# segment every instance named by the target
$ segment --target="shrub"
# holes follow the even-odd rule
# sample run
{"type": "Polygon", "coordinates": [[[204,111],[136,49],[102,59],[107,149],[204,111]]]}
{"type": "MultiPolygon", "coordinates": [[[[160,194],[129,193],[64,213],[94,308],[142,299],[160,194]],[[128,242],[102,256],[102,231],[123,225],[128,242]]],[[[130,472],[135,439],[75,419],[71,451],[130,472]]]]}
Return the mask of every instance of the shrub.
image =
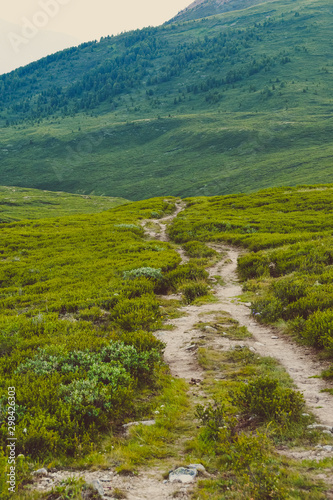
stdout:
{"type": "Polygon", "coordinates": [[[99,307],[95,306],[94,307],[85,309],[80,311],[79,314],[81,319],[89,321],[89,320],[93,321],[97,321],[102,315],[102,313],[99,307]]]}
{"type": "Polygon", "coordinates": [[[182,292],[184,296],[187,303],[189,303],[193,302],[196,298],[207,295],[209,292],[209,288],[206,282],[197,282],[189,283],[184,285],[182,288],[182,292]]]}
{"type": "Polygon", "coordinates": [[[183,247],[189,257],[196,258],[207,258],[212,257],[219,254],[216,251],[210,248],[205,244],[199,241],[192,241],[184,244],[183,247]]]}
{"type": "Polygon", "coordinates": [[[262,276],[269,275],[269,267],[270,261],[268,256],[264,254],[248,254],[243,256],[238,259],[238,270],[242,279],[246,280],[249,279],[257,278],[262,276]]]}
{"type": "Polygon", "coordinates": [[[283,311],[283,306],[280,300],[274,297],[269,298],[261,298],[254,301],[251,305],[252,315],[258,319],[264,322],[274,322],[281,318],[283,311]]]}
{"type": "Polygon", "coordinates": [[[306,319],[313,313],[318,310],[323,310],[327,309],[332,308],[333,304],[333,298],[332,287],[316,286],[308,291],[307,295],[292,303],[287,306],[283,316],[284,316],[284,319],[289,319],[293,318],[297,316],[301,316],[306,319]]]}
{"type": "Polygon", "coordinates": [[[130,279],[134,280],[135,279],[144,277],[149,278],[156,280],[163,280],[163,275],[161,269],[157,269],[149,267],[143,267],[135,269],[129,271],[125,271],[122,276],[126,279],[130,279]]]}
{"type": "Polygon", "coordinates": [[[195,416],[200,420],[202,424],[206,426],[208,432],[205,433],[208,438],[216,441],[220,433],[220,429],[225,426],[228,421],[225,410],[222,406],[215,402],[214,405],[210,404],[205,407],[201,405],[197,405],[195,416]]]}
{"type": "Polygon", "coordinates": [[[261,377],[256,380],[247,384],[242,384],[238,391],[231,396],[233,404],[239,407],[242,413],[247,416],[256,415],[259,419],[266,420],[273,420],[283,423],[288,421],[297,421],[301,418],[301,414],[304,407],[304,399],[302,394],[291,389],[282,388],[276,380],[273,380],[268,377],[261,377]]]}
{"type": "Polygon", "coordinates": [[[304,330],[302,333],[303,338],[311,345],[318,347],[324,348],[333,352],[333,310],[326,310],[324,311],[318,311],[311,315],[306,322],[304,330]]]}
{"type": "Polygon", "coordinates": [[[114,228],[119,229],[131,230],[137,232],[142,233],[143,231],[143,229],[141,227],[134,224],[131,224],[123,223],[121,224],[116,224],[115,223],[114,228]]]}
{"type": "Polygon", "coordinates": [[[307,294],[308,280],[303,277],[299,277],[289,276],[285,278],[272,283],[271,289],[276,297],[285,304],[296,301],[303,297],[307,294]]]}
{"type": "Polygon", "coordinates": [[[167,273],[166,278],[166,282],[168,286],[172,289],[177,290],[178,286],[183,283],[187,281],[194,281],[203,280],[207,279],[209,275],[207,271],[203,268],[190,263],[181,265],[180,265],[175,269],[167,273]]]}
{"type": "Polygon", "coordinates": [[[115,306],[111,316],[117,326],[126,331],[132,331],[145,329],[149,331],[156,327],[160,316],[160,310],[158,300],[152,295],[148,294],[137,298],[131,299],[124,299],[115,306]]]}
{"type": "Polygon", "coordinates": [[[155,288],[158,288],[158,284],[154,282],[154,280],[147,277],[139,277],[135,279],[133,277],[126,281],[121,291],[121,300],[124,296],[129,299],[135,298],[147,294],[153,294],[155,288]]]}

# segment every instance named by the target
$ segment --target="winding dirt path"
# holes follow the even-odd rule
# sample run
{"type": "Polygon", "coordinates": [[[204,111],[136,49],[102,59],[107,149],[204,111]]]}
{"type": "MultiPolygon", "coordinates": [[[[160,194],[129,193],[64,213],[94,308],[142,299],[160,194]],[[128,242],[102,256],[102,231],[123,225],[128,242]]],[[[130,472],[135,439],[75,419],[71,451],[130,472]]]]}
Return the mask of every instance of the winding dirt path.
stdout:
{"type": "MultiPolygon", "coordinates": [[[[208,269],[211,278],[215,281],[214,285],[215,295],[219,302],[197,306],[191,305],[181,308],[186,316],[166,322],[175,326],[171,333],[169,330],[156,332],[156,336],[166,343],[165,356],[165,361],[169,364],[172,374],[189,380],[199,378],[202,374],[195,359],[195,353],[191,347],[203,334],[193,326],[200,321],[204,321],[205,314],[210,315],[214,312],[227,312],[242,326],[246,326],[253,337],[240,342],[231,341],[225,338],[219,339],[217,347],[228,349],[233,345],[240,344],[254,348],[261,356],[267,356],[275,358],[282,364],[293,380],[296,386],[303,394],[308,407],[322,424],[333,427],[333,398],[328,392],[320,392],[333,386],[318,378],[323,368],[324,363],[311,356],[311,349],[298,345],[287,336],[269,326],[263,326],[254,321],[250,314],[249,307],[236,298],[243,292],[237,276],[237,260],[241,253],[239,249],[224,245],[212,244],[211,246],[225,258],[208,269]],[[213,276],[220,276],[224,282],[223,286],[214,280],[213,276]]],[[[168,242],[167,225],[182,209],[183,204],[179,203],[175,214],[164,219],[154,221],[161,229],[157,232],[151,231],[149,236],[168,242]]],[[[184,252],[179,252],[182,257],[184,252]]]]}

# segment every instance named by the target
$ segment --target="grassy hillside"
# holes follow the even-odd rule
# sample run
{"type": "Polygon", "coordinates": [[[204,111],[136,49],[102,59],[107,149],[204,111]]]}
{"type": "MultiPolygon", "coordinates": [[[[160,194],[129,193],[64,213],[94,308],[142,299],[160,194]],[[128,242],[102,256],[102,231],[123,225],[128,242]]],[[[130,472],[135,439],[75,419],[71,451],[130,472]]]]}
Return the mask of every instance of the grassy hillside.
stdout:
{"type": "Polygon", "coordinates": [[[90,214],[105,211],[123,204],[128,203],[126,199],[80,195],[76,195],[60,192],[55,193],[53,192],[13,187],[0,186],[0,223],[12,222],[24,219],[37,219],[49,217],[56,217],[79,214],[90,214]]]}
{"type": "MultiPolygon", "coordinates": [[[[187,8],[179,12],[170,22],[181,21],[185,21],[197,19],[236,10],[242,10],[257,4],[263,3],[262,0],[196,0],[187,7],[187,8]]],[[[266,2],[273,1],[275,0],[266,0],[266,2]]]]}
{"type": "MultiPolygon", "coordinates": [[[[250,252],[239,259],[238,268],[240,276],[245,281],[244,288],[252,302],[252,314],[258,321],[273,323],[277,322],[302,342],[323,351],[326,358],[333,359],[333,290],[332,286],[333,272],[333,240],[332,236],[333,222],[333,185],[323,185],[322,186],[270,189],[251,195],[236,195],[208,198],[188,198],[187,209],[179,215],[173,224],[170,234],[175,242],[182,243],[193,241],[223,241],[243,246],[250,252]]],[[[323,375],[328,378],[333,378],[333,364],[323,375]]]]}
{"type": "Polygon", "coordinates": [[[0,157],[1,184],[78,193],[118,196],[136,200],[153,196],[174,195],[195,196],[257,191],[257,189],[288,184],[332,182],[332,101],[333,91],[330,35],[332,31],[331,6],[329,0],[278,0],[199,20],[175,23],[108,38],[57,54],[1,78],[2,123],[0,157]]]}

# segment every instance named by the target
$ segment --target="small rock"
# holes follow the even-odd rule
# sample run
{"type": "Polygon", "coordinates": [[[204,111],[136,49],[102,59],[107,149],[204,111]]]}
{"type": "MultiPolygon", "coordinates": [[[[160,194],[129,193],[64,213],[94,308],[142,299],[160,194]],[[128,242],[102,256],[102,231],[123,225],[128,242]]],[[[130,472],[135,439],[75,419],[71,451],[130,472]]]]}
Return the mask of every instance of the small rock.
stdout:
{"type": "Polygon", "coordinates": [[[255,345],[261,346],[265,346],[265,344],[259,342],[255,342],[255,345]]]}
{"type": "Polygon", "coordinates": [[[33,473],[35,475],[44,476],[48,474],[48,473],[47,469],[43,468],[42,468],[40,469],[39,469],[33,473]]]}
{"type": "Polygon", "coordinates": [[[200,472],[206,472],[206,471],[205,467],[201,464],[191,464],[188,466],[190,469],[194,469],[200,472]]]}
{"type": "Polygon", "coordinates": [[[217,331],[216,329],[212,327],[207,325],[208,326],[204,326],[203,328],[204,330],[209,332],[216,333],[217,331]]]}
{"type": "Polygon", "coordinates": [[[302,413],[302,416],[305,417],[309,417],[311,416],[307,413],[302,413]]]}
{"type": "Polygon", "coordinates": [[[321,424],[312,424],[307,426],[308,429],[316,429],[330,432],[328,433],[333,433],[333,428],[330,426],[325,425],[321,424]]]}
{"type": "Polygon", "coordinates": [[[169,481],[165,480],[164,479],[163,484],[167,484],[168,482],[169,481]]]}
{"type": "Polygon", "coordinates": [[[122,427],[125,429],[129,429],[130,427],[139,425],[150,426],[155,425],[156,421],[154,420],[149,420],[147,421],[133,422],[125,424],[122,427]]]}
{"type": "Polygon", "coordinates": [[[332,435],[332,432],[328,430],[324,430],[321,432],[327,434],[332,435]]]}
{"type": "Polygon", "coordinates": [[[169,480],[171,483],[175,482],[179,482],[185,484],[194,482],[195,479],[197,475],[197,470],[188,468],[181,467],[169,473],[169,480]]]}
{"type": "Polygon", "coordinates": [[[194,344],[192,345],[191,345],[184,350],[188,351],[191,350],[196,349],[197,346],[194,344]]]}
{"type": "Polygon", "coordinates": [[[323,446],[322,445],[323,450],[325,450],[331,452],[333,451],[333,446],[327,445],[323,446]]]}
{"type": "Polygon", "coordinates": [[[279,337],[274,335],[275,336],[271,336],[272,339],[279,339],[279,337]]]}
{"type": "Polygon", "coordinates": [[[201,379],[195,379],[193,377],[189,383],[192,385],[196,385],[201,383],[201,379]]]}
{"type": "Polygon", "coordinates": [[[256,349],[254,347],[250,347],[249,350],[252,352],[256,352],[256,349]]]}
{"type": "Polygon", "coordinates": [[[112,478],[110,475],[109,477],[107,476],[103,477],[101,477],[100,480],[102,482],[109,482],[113,479],[112,478]]]}
{"type": "Polygon", "coordinates": [[[104,496],[104,489],[101,483],[98,479],[94,480],[93,480],[91,484],[99,494],[99,495],[104,496]]]}

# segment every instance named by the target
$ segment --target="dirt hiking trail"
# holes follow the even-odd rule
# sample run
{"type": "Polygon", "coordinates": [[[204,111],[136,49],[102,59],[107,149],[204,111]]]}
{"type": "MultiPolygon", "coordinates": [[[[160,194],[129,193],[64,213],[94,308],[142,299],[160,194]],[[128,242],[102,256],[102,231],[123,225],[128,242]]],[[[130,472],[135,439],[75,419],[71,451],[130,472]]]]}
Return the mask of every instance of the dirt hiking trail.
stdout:
{"type": "MultiPolygon", "coordinates": [[[[240,249],[220,244],[211,244],[210,247],[222,255],[222,260],[208,269],[210,277],[214,283],[214,294],[219,302],[198,306],[190,305],[182,308],[186,316],[165,323],[171,323],[176,327],[171,331],[160,331],[155,334],[166,343],[165,359],[169,366],[173,375],[188,379],[195,378],[200,378],[200,370],[196,367],[191,350],[191,344],[203,334],[194,328],[195,324],[205,320],[205,314],[211,318],[211,314],[226,311],[242,326],[246,326],[253,337],[242,341],[231,341],[226,338],[219,338],[216,342],[216,348],[228,349],[234,345],[244,345],[256,350],[261,356],[268,356],[277,359],[290,375],[298,389],[302,392],[308,406],[322,424],[333,427],[333,397],[329,394],[321,391],[333,387],[321,379],[312,377],[319,377],[325,364],[311,357],[311,349],[296,344],[290,338],[282,334],[272,327],[260,325],[251,317],[249,307],[236,298],[243,292],[237,276],[237,261],[242,252],[240,249]],[[214,276],[220,276],[225,284],[220,285],[214,276]]],[[[160,226],[160,231],[155,233],[151,232],[150,236],[167,242],[166,224],[176,215],[160,220],[153,221],[160,226]]],[[[181,211],[182,206],[178,203],[176,214],[181,211]]],[[[183,258],[183,250],[180,254],[183,258]]]]}
{"type": "MultiPolygon", "coordinates": [[[[197,361],[197,341],[204,341],[205,345],[218,350],[228,350],[235,346],[246,346],[259,355],[273,357],[281,363],[293,380],[296,386],[303,394],[308,407],[314,413],[319,423],[333,427],[333,397],[322,391],[330,386],[318,377],[323,369],[323,363],[317,360],[310,349],[298,345],[272,327],[260,325],[251,317],[249,307],[236,298],[243,292],[237,276],[237,260],[242,251],[237,248],[220,244],[209,245],[221,255],[219,261],[208,269],[211,283],[217,301],[200,305],[188,305],[179,308],[184,313],[181,317],[167,321],[164,325],[173,325],[173,330],[166,329],[155,332],[156,337],[165,343],[164,359],[169,366],[173,376],[183,378],[192,384],[191,397],[204,394],[198,386],[204,374],[197,361]],[[208,329],[204,332],[196,325],[200,322],[210,322],[214,316],[223,313],[227,313],[241,325],[246,327],[253,337],[242,340],[231,340],[208,329]],[[217,276],[223,280],[221,285],[217,276]]],[[[130,500],[170,500],[174,498],[189,499],[193,485],[180,484],[163,481],[162,475],[166,471],[161,462],[161,467],[153,467],[140,470],[136,477],[123,477],[112,471],[55,471],[36,481],[34,488],[46,492],[68,477],[83,478],[90,484],[98,483],[97,488],[101,489],[102,498],[110,500],[114,489],[119,488],[126,492],[126,498],[130,500]]],[[[186,205],[178,201],[174,214],[163,218],[141,222],[148,238],[168,242],[167,227],[186,205]]],[[[312,450],[286,452],[282,453],[296,459],[310,458],[319,459],[332,456],[332,452],[312,450]]],[[[189,260],[179,245],[176,249],[180,255],[183,263],[189,260]]],[[[175,295],[163,296],[164,299],[181,298],[181,294],[175,295]]],[[[324,474],[323,479],[330,483],[330,477],[324,474]]],[[[328,491],[328,498],[333,498],[328,491]]]]}

